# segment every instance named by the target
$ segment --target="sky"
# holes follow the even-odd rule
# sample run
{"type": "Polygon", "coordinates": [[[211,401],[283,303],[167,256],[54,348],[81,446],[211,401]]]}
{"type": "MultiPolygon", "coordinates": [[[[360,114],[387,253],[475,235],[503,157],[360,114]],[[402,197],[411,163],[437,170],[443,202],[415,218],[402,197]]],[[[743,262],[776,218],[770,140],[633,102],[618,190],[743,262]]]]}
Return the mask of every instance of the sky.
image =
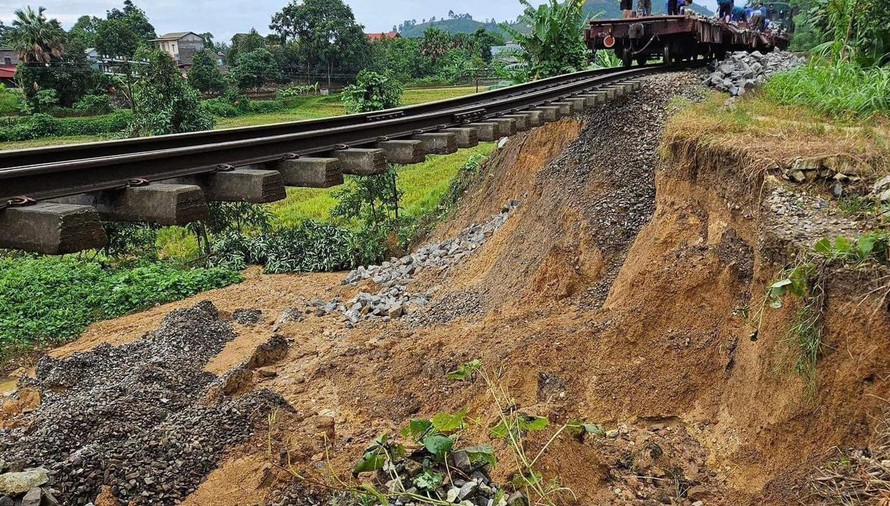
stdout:
{"type": "MultiPolygon", "coordinates": [[[[267,33],[271,16],[289,0],[146,0],[134,0],[146,12],[158,34],[181,31],[206,32],[213,33],[217,41],[228,40],[236,33],[245,32],[254,27],[261,33],[267,33]]],[[[477,20],[492,18],[499,20],[513,19],[522,12],[519,0],[450,0],[446,2],[411,0],[345,0],[354,10],[357,21],[365,26],[367,32],[377,32],[388,31],[406,19],[440,18],[446,16],[449,9],[459,13],[469,13],[477,20]]],[[[29,4],[35,6],[41,5],[47,8],[47,16],[59,19],[67,29],[81,16],[86,14],[104,17],[106,10],[122,5],[123,0],[0,0],[0,18],[7,24],[12,20],[14,10],[29,4]]],[[[696,0],[713,8],[716,0],[696,0]]],[[[534,4],[539,4],[546,0],[530,0],[534,4]]]]}

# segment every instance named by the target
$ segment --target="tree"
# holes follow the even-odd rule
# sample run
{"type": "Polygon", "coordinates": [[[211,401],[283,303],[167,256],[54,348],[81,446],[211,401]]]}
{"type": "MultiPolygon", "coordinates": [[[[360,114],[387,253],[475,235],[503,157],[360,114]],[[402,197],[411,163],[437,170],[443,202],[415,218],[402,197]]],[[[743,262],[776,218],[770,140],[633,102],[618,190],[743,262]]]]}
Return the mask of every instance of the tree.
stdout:
{"type": "Polygon", "coordinates": [[[200,34],[200,35],[204,41],[204,47],[209,49],[213,49],[215,47],[213,34],[209,32],[205,32],[200,34]]]}
{"type": "Polygon", "coordinates": [[[202,51],[195,54],[193,58],[193,63],[188,75],[188,81],[191,86],[197,90],[205,93],[212,92],[221,92],[225,90],[225,82],[217,63],[206,51],[202,51]]]}
{"type": "Polygon", "coordinates": [[[258,88],[268,83],[280,80],[281,76],[280,70],[278,64],[273,54],[267,49],[261,48],[245,54],[241,55],[232,69],[232,73],[237,84],[240,89],[244,90],[252,88],[258,88]]]}
{"type": "Polygon", "coordinates": [[[355,21],[353,10],[341,0],[306,0],[301,3],[297,0],[293,0],[273,17],[270,28],[278,32],[283,42],[294,41],[298,43],[303,61],[310,67],[324,69],[330,85],[335,64],[341,70],[349,70],[363,68],[370,51],[370,44],[364,32],[364,28],[355,21]]]}
{"type": "Polygon", "coordinates": [[[8,45],[8,39],[9,35],[10,27],[6,26],[1,20],[0,23],[0,44],[4,45],[8,45]]]}
{"type": "Polygon", "coordinates": [[[402,85],[393,79],[375,72],[364,70],[358,74],[356,83],[344,88],[341,96],[348,113],[352,114],[393,108],[400,106],[403,90],[402,85]]]}
{"type": "Polygon", "coordinates": [[[95,42],[95,48],[99,54],[112,57],[122,57],[125,59],[131,59],[139,47],[139,35],[132,27],[129,23],[122,19],[110,19],[99,24],[95,42]]]}
{"type": "Polygon", "coordinates": [[[130,136],[151,136],[205,130],[212,128],[213,124],[212,116],[201,107],[199,94],[182,77],[172,57],[164,51],[143,49],[137,53],[136,58],[147,61],[147,65],[140,69],[140,77],[134,85],[133,97],[134,105],[134,114],[129,130],[130,136]]]}
{"type": "Polygon", "coordinates": [[[149,46],[151,41],[157,37],[154,27],[149,21],[144,11],[136,6],[131,0],[125,0],[123,6],[122,10],[115,8],[107,12],[107,21],[116,20],[123,21],[135,32],[139,46],[149,46]]]}
{"type": "Polygon", "coordinates": [[[556,0],[551,0],[536,8],[526,0],[519,0],[526,8],[519,20],[532,28],[531,34],[525,34],[506,24],[501,24],[502,28],[520,45],[523,51],[517,55],[526,65],[524,77],[538,79],[578,71],[586,66],[589,58],[589,52],[584,42],[584,32],[587,19],[584,13],[584,0],[565,0],[563,4],[556,0]]]}
{"type": "Polygon", "coordinates": [[[258,49],[266,48],[266,40],[253,28],[246,34],[237,34],[232,39],[232,44],[227,54],[227,60],[232,63],[236,62],[240,56],[258,49]]]}
{"type": "Polygon", "coordinates": [[[92,48],[96,46],[96,37],[99,25],[104,21],[96,16],[85,16],[80,17],[72,27],[68,34],[69,41],[75,41],[87,48],[92,48]]]}
{"type": "Polygon", "coordinates": [[[420,43],[420,50],[422,54],[428,58],[434,63],[441,57],[448,53],[454,46],[451,36],[444,30],[437,28],[430,28],[425,31],[422,39],[420,43]]]}
{"type": "Polygon", "coordinates": [[[21,62],[17,70],[17,78],[27,101],[33,107],[38,106],[39,102],[38,93],[49,90],[55,91],[59,106],[66,107],[71,107],[86,95],[95,94],[104,94],[109,86],[109,79],[100,72],[92,68],[86,60],[85,49],[79,42],[73,41],[68,44],[66,52],[60,58],[54,59],[51,65],[40,63],[27,63],[21,62]]]}
{"type": "Polygon", "coordinates": [[[823,44],[816,48],[819,52],[830,53],[834,58],[844,61],[852,61],[865,66],[890,64],[890,4],[885,0],[816,0],[808,12],[809,22],[822,36],[823,44]]]}
{"type": "Polygon", "coordinates": [[[48,20],[45,15],[46,8],[40,6],[36,12],[29,6],[15,11],[15,18],[12,23],[12,28],[9,35],[9,41],[13,48],[18,54],[21,61],[27,63],[49,63],[54,59],[60,58],[64,49],[65,33],[57,19],[48,20]]]}

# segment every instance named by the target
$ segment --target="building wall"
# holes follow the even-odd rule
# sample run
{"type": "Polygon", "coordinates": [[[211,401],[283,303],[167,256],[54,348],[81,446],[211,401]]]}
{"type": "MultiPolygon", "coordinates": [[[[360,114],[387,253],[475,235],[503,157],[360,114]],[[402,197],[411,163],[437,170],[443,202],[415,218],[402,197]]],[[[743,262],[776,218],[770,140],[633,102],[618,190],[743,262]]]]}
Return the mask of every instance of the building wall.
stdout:
{"type": "Polygon", "coordinates": [[[0,48],[0,65],[5,66],[13,66],[19,64],[19,58],[17,52],[11,49],[5,48],[0,48]]]}

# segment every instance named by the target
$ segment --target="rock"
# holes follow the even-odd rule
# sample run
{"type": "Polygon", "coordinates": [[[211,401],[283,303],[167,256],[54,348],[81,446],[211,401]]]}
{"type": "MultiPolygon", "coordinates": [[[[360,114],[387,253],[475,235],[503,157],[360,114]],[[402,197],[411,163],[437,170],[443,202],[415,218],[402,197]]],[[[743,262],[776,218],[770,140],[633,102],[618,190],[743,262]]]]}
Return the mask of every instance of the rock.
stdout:
{"type": "Polygon", "coordinates": [[[873,187],[873,193],[877,194],[882,191],[886,188],[890,187],[890,176],[886,176],[875,183],[873,187]]]}
{"type": "Polygon", "coordinates": [[[843,184],[839,181],[837,181],[832,187],[832,193],[834,197],[839,198],[843,196],[844,188],[843,184]]]}
{"type": "Polygon", "coordinates": [[[258,324],[262,320],[263,316],[261,311],[256,309],[237,309],[232,314],[233,319],[240,324],[250,326],[258,324]]]}
{"type": "Polygon", "coordinates": [[[460,489],[458,495],[458,500],[463,500],[470,496],[475,492],[478,487],[478,484],[476,480],[470,480],[463,485],[460,489]]]}
{"type": "Polygon", "coordinates": [[[472,469],[472,464],[470,460],[469,456],[466,452],[462,451],[458,451],[450,455],[451,465],[465,473],[470,473],[472,469]]]}
{"type": "Polygon", "coordinates": [[[19,472],[0,474],[0,494],[13,496],[22,494],[27,492],[33,488],[38,487],[47,483],[49,479],[48,473],[45,468],[40,467],[19,472]]]}
{"type": "Polygon", "coordinates": [[[881,202],[886,202],[890,201],[890,189],[889,189],[883,192],[877,199],[881,202]]]}
{"type": "Polygon", "coordinates": [[[275,363],[285,358],[287,354],[289,347],[287,340],[283,336],[275,335],[268,341],[258,346],[248,361],[248,369],[258,369],[275,363]]]}
{"type": "Polygon", "coordinates": [[[15,501],[11,498],[8,496],[3,495],[5,496],[0,497],[0,506],[15,506],[15,501]]]}
{"type": "Polygon", "coordinates": [[[509,142],[509,137],[502,137],[498,143],[498,149],[503,149],[509,142]]]}
{"type": "Polygon", "coordinates": [[[528,500],[522,493],[517,491],[510,496],[507,500],[507,506],[528,506],[529,504],[528,500]]]}
{"type": "Polygon", "coordinates": [[[460,489],[453,487],[451,488],[450,488],[446,494],[446,502],[450,503],[454,503],[457,499],[460,492],[460,489]]]}
{"type": "Polygon", "coordinates": [[[40,506],[42,497],[42,492],[41,488],[37,487],[33,487],[28,491],[22,499],[21,506],[40,506]]]}

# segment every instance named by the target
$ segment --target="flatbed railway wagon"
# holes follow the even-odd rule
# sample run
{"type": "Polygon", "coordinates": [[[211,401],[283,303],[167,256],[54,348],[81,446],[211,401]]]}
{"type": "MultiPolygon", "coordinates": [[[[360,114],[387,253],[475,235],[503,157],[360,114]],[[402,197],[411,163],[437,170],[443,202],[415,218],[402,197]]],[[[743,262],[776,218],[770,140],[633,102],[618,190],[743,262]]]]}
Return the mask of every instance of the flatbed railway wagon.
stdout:
{"type": "Polygon", "coordinates": [[[630,66],[635,62],[642,65],[653,59],[660,59],[666,63],[702,58],[721,59],[730,51],[771,51],[776,48],[787,49],[790,42],[790,34],[783,30],[762,32],[696,15],[678,16],[654,16],[615,20],[592,20],[586,31],[586,42],[591,51],[612,50],[625,66],[630,66]]]}

